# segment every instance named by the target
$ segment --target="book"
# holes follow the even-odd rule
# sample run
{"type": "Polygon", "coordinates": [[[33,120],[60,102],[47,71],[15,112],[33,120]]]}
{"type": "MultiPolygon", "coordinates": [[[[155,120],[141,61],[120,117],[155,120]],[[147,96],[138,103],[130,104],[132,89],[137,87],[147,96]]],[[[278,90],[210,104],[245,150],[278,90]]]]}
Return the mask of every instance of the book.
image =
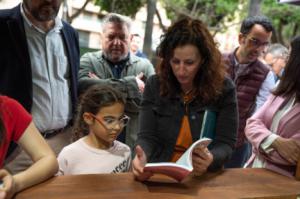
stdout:
{"type": "Polygon", "coordinates": [[[215,111],[207,110],[204,113],[202,125],[200,133],[200,139],[205,137],[207,138],[214,139],[215,134],[216,130],[216,125],[217,115],[215,111]]]}
{"type": "Polygon", "coordinates": [[[154,173],[158,173],[166,175],[170,177],[171,177],[179,182],[181,181],[193,171],[192,159],[192,155],[193,151],[195,148],[200,146],[207,147],[210,143],[212,140],[209,138],[202,138],[193,143],[183,154],[175,163],[171,162],[150,163],[147,163],[144,168],[144,171],[148,171],[154,173]]]}

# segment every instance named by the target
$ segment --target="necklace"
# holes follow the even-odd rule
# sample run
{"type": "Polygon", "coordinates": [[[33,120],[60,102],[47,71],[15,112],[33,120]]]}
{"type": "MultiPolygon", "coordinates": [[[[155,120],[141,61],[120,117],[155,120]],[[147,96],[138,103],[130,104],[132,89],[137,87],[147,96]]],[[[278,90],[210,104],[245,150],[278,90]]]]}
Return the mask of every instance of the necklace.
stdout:
{"type": "Polygon", "coordinates": [[[185,104],[189,102],[193,99],[194,95],[193,89],[188,90],[187,92],[183,92],[182,94],[183,100],[185,104]]]}

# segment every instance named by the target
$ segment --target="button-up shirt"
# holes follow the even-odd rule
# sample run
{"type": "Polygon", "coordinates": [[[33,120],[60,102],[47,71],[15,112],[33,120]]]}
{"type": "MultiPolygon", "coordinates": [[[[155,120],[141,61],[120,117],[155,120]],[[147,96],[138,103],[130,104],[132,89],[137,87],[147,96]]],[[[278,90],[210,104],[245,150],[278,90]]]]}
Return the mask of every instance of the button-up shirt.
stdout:
{"type": "Polygon", "coordinates": [[[71,109],[71,100],[69,86],[69,66],[66,54],[66,50],[64,44],[61,32],[63,25],[61,20],[57,16],[55,19],[55,25],[50,31],[45,32],[33,24],[31,22],[26,16],[24,10],[22,3],[21,8],[22,16],[24,20],[24,24],[31,63],[33,88],[33,103],[31,111],[33,118],[33,120],[37,127],[42,132],[50,132],[62,128],[67,124],[71,117],[72,110],[71,109]]]}

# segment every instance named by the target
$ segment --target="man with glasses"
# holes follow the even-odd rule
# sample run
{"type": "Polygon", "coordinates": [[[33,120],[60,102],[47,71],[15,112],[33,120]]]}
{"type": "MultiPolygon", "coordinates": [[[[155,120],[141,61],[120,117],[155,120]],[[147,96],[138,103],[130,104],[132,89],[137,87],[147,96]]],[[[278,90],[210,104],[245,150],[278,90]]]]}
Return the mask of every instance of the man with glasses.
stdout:
{"type": "Polygon", "coordinates": [[[273,44],[271,44],[268,48],[264,56],[264,61],[270,66],[273,73],[274,79],[276,83],[281,77],[283,73],[288,57],[288,55],[289,53],[287,48],[281,44],[277,43],[273,44]]]}
{"type": "Polygon", "coordinates": [[[235,83],[237,92],[239,115],[239,122],[238,137],[234,152],[230,161],[224,166],[228,168],[237,168],[242,167],[249,156],[251,147],[246,139],[244,131],[246,121],[266,100],[271,90],[276,85],[272,73],[266,65],[261,62],[258,58],[264,51],[269,44],[270,39],[272,35],[273,28],[272,24],[268,18],[264,16],[252,16],[245,19],[242,23],[238,39],[240,46],[231,53],[224,55],[224,60],[226,64],[229,74],[235,83]]]}

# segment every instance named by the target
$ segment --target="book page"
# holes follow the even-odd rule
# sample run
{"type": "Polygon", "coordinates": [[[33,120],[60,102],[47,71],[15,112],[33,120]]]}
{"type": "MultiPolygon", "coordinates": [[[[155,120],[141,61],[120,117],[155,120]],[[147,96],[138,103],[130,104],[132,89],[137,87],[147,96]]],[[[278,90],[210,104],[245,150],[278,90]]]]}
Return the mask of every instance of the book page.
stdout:
{"type": "Polygon", "coordinates": [[[181,157],[177,160],[176,164],[186,167],[190,171],[194,170],[193,169],[192,162],[192,153],[195,148],[201,146],[207,147],[210,144],[211,140],[212,139],[207,138],[203,138],[199,140],[198,140],[191,145],[181,157]]]}
{"type": "Polygon", "coordinates": [[[208,138],[203,138],[193,143],[180,158],[176,163],[170,162],[151,163],[147,163],[144,168],[144,171],[148,171],[150,172],[164,174],[173,178],[180,182],[181,181],[188,175],[192,172],[193,168],[192,163],[192,153],[194,149],[200,145],[206,147],[207,147],[212,140],[208,138]]]}

